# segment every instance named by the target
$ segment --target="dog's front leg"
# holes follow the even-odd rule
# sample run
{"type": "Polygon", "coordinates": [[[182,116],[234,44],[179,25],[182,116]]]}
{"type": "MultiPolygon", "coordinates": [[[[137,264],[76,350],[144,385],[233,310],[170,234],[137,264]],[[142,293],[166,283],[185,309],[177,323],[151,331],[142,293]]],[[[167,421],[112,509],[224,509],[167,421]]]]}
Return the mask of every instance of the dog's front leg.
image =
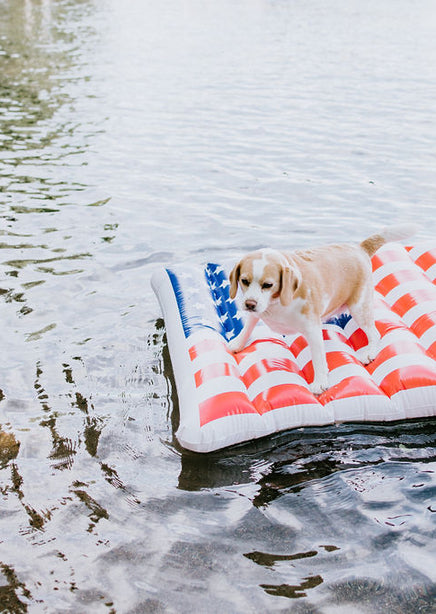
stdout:
{"type": "Polygon", "coordinates": [[[259,319],[257,315],[250,313],[248,316],[243,328],[241,332],[229,342],[229,348],[231,352],[235,353],[241,351],[245,347],[248,340],[251,334],[259,319]]]}
{"type": "Polygon", "coordinates": [[[312,327],[306,331],[305,336],[310,348],[314,373],[314,377],[313,381],[310,385],[310,389],[313,394],[319,395],[328,388],[328,367],[326,358],[321,325],[317,326],[312,325],[312,327]]]}

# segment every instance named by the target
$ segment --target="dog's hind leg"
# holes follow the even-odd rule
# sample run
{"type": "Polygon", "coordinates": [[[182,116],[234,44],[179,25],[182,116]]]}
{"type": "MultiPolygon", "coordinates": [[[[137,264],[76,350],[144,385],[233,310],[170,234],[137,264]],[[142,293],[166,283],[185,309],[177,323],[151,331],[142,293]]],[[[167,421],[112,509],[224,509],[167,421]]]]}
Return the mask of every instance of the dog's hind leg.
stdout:
{"type": "Polygon", "coordinates": [[[358,302],[348,306],[351,314],[359,327],[363,330],[366,335],[368,340],[368,344],[359,349],[356,353],[357,358],[364,364],[368,364],[377,356],[379,347],[380,335],[376,327],[374,317],[374,297],[372,288],[363,293],[358,302]]]}

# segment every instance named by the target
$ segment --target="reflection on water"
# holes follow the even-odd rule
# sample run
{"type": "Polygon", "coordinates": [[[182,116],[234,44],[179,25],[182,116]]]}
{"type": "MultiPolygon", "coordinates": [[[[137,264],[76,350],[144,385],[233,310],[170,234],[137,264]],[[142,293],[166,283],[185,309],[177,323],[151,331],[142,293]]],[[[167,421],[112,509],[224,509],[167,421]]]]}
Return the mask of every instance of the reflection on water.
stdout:
{"type": "Polygon", "coordinates": [[[0,370],[0,611],[11,612],[243,612],[433,612],[436,595],[434,556],[436,497],[436,428],[433,420],[382,426],[360,425],[298,430],[204,456],[183,451],[173,437],[178,425],[177,397],[163,322],[149,284],[152,271],[173,261],[227,258],[262,244],[306,246],[315,242],[362,236],[395,219],[423,222],[422,237],[433,238],[435,128],[434,109],[435,10],[432,2],[423,1],[418,12],[408,2],[295,3],[264,0],[219,3],[169,0],[164,10],[159,2],[101,0],[0,0],[0,370]]]}
{"type": "Polygon", "coordinates": [[[4,432],[0,430],[0,460],[2,468],[8,464],[12,459],[16,458],[19,450],[19,444],[15,437],[12,433],[4,432]]]}
{"type": "MultiPolygon", "coordinates": [[[[74,141],[75,126],[72,118],[63,109],[73,104],[73,97],[65,86],[65,80],[73,81],[72,75],[79,64],[77,53],[73,53],[78,42],[69,30],[68,24],[59,19],[68,3],[54,3],[49,0],[38,2],[30,0],[20,0],[13,3],[3,3],[1,8],[1,48],[2,70],[0,89],[0,125],[3,168],[1,190],[6,203],[12,201],[11,213],[23,213],[32,202],[31,212],[55,212],[54,201],[63,200],[72,188],[72,184],[57,177],[55,168],[66,163],[69,156],[80,153],[84,148],[74,141]]],[[[70,2],[68,19],[75,19],[70,2]]],[[[76,80],[85,78],[78,73],[76,80]]],[[[77,186],[80,190],[86,186],[77,186]]]]}
{"type": "Polygon", "coordinates": [[[434,420],[382,427],[371,425],[302,430],[240,447],[231,454],[217,453],[213,458],[190,454],[182,455],[182,469],[179,479],[179,488],[202,491],[212,489],[216,494],[233,493],[248,500],[260,512],[261,518],[246,514],[237,537],[242,543],[251,532],[257,535],[255,543],[264,547],[245,551],[245,557],[265,570],[259,585],[267,594],[301,600],[322,584],[328,584],[330,597],[324,605],[345,602],[361,606],[362,600],[367,603],[370,611],[409,611],[432,611],[436,591],[433,584],[421,585],[422,574],[427,575],[433,557],[431,544],[434,538],[434,499],[436,492],[436,432],[434,420]]]}

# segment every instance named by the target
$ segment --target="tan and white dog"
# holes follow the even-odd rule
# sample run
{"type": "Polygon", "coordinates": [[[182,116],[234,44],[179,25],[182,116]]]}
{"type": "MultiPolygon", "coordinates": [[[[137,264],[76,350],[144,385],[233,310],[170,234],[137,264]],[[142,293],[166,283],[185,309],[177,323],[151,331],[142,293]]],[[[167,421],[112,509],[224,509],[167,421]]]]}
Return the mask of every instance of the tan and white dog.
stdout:
{"type": "Polygon", "coordinates": [[[258,320],[262,319],[275,333],[284,334],[303,333],[310,347],[315,378],[309,388],[316,395],[328,388],[328,369],[322,335],[322,322],[347,307],[351,315],[367,335],[369,343],[358,357],[365,364],[374,359],[377,354],[379,334],[375,325],[373,309],[374,297],[370,258],[385,242],[402,240],[414,233],[410,226],[394,226],[370,237],[358,244],[336,244],[287,253],[273,249],[262,249],[244,256],[230,273],[230,297],[235,299],[238,287],[242,290],[243,309],[249,313],[242,332],[229,343],[231,351],[238,352],[244,348],[258,320]]]}

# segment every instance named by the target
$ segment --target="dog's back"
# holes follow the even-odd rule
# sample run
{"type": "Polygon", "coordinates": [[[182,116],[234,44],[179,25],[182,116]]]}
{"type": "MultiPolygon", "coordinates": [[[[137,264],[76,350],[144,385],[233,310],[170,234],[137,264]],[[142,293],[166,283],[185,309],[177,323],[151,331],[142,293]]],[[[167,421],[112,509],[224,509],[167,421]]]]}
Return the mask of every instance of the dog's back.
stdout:
{"type": "Polygon", "coordinates": [[[289,256],[292,263],[300,270],[303,281],[297,292],[296,297],[301,293],[301,297],[308,301],[308,307],[317,317],[324,318],[333,313],[343,306],[355,303],[360,299],[362,288],[370,284],[371,266],[367,252],[358,245],[348,244],[333,244],[295,252],[289,256]]]}

